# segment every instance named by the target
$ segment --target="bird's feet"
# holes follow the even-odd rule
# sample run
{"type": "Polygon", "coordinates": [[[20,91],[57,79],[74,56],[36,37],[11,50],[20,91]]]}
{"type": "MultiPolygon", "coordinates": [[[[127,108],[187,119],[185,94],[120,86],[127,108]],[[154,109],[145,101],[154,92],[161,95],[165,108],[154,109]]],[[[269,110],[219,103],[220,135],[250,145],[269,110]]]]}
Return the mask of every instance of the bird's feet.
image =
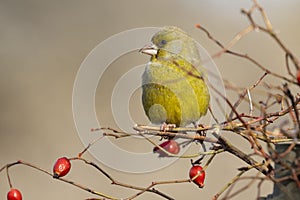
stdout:
{"type": "Polygon", "coordinates": [[[170,131],[175,128],[176,128],[176,124],[168,124],[164,122],[160,127],[160,131],[162,132],[166,132],[170,131]]]}
{"type": "MultiPolygon", "coordinates": [[[[201,136],[206,136],[206,131],[202,130],[198,130],[195,132],[201,136]]],[[[200,124],[198,124],[194,123],[194,127],[197,128],[201,128],[199,129],[204,128],[204,125],[200,124]]]]}

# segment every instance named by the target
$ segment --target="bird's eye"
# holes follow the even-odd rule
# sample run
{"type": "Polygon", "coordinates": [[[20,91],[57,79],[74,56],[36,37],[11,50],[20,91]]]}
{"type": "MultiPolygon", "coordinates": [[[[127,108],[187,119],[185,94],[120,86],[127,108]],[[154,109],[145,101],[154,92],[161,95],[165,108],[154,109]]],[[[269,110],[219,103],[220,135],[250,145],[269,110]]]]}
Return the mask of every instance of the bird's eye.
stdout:
{"type": "Polygon", "coordinates": [[[168,42],[166,40],[162,40],[160,41],[161,45],[164,45],[168,42]]]}

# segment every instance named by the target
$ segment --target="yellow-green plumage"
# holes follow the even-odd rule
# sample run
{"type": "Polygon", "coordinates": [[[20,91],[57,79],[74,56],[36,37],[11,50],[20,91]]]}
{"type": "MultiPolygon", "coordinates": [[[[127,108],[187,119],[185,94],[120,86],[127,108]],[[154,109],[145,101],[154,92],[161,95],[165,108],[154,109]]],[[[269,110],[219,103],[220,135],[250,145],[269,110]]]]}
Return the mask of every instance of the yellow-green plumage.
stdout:
{"type": "Polygon", "coordinates": [[[191,123],[196,123],[200,117],[206,114],[209,103],[209,92],[200,72],[195,68],[201,65],[200,56],[195,41],[183,31],[176,27],[164,27],[152,37],[152,42],[157,48],[157,54],[152,54],[150,62],[147,65],[142,78],[142,102],[146,114],[152,123],[157,124],[165,123],[170,124],[176,124],[176,126],[185,126],[191,123]]]}

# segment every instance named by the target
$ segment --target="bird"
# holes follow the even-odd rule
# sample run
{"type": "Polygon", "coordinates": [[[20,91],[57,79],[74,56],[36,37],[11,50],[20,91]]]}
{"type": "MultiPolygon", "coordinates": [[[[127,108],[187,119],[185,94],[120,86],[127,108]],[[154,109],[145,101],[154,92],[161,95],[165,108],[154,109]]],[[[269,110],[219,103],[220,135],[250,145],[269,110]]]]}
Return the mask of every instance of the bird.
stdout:
{"type": "Polygon", "coordinates": [[[142,103],[145,113],[152,124],[167,124],[176,127],[184,127],[191,124],[197,125],[200,118],[206,114],[209,106],[210,98],[209,89],[206,83],[203,73],[198,68],[202,66],[200,55],[196,41],[183,30],[174,26],[164,26],[152,36],[151,43],[143,47],[140,51],[145,54],[150,55],[150,61],[146,64],[145,69],[142,75],[142,103]]]}

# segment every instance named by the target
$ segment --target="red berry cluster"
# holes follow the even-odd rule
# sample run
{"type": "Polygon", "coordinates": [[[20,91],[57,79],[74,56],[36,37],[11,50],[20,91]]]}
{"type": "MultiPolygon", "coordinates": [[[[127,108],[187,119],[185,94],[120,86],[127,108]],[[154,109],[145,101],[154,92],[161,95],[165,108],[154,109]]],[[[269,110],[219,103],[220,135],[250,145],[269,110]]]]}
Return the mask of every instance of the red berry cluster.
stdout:
{"type": "Polygon", "coordinates": [[[56,178],[62,177],[66,175],[70,170],[71,168],[71,164],[69,159],[65,157],[62,157],[58,159],[55,163],[53,167],[53,177],[56,178]]]}
{"type": "Polygon", "coordinates": [[[22,196],[21,192],[17,189],[11,188],[9,192],[7,194],[7,200],[22,200],[22,196]]]}
{"type": "Polygon", "coordinates": [[[204,187],[205,172],[201,166],[199,165],[196,165],[192,166],[189,172],[189,176],[192,181],[201,188],[204,187]]]}
{"type": "MultiPolygon", "coordinates": [[[[189,172],[189,176],[192,181],[201,188],[204,187],[205,173],[205,172],[201,166],[199,165],[193,165],[190,170],[189,172]]],[[[166,151],[172,154],[178,154],[180,151],[180,147],[178,143],[174,140],[168,140],[158,145],[166,151]]],[[[168,156],[167,154],[158,147],[156,145],[153,150],[154,153],[159,153],[159,156],[164,157],[168,156]]]]}
{"type": "MultiPolygon", "coordinates": [[[[164,142],[159,145],[162,148],[168,152],[172,154],[176,154],[175,155],[179,153],[180,149],[180,147],[178,143],[174,140],[168,140],[164,142]]],[[[156,146],[155,148],[154,146],[153,152],[155,153],[159,153],[159,155],[160,157],[164,157],[169,156],[164,152],[160,149],[160,148],[156,146]]]]}
{"type": "Polygon", "coordinates": [[[300,84],[300,69],[298,69],[296,75],[297,81],[299,86],[300,84]]]}

